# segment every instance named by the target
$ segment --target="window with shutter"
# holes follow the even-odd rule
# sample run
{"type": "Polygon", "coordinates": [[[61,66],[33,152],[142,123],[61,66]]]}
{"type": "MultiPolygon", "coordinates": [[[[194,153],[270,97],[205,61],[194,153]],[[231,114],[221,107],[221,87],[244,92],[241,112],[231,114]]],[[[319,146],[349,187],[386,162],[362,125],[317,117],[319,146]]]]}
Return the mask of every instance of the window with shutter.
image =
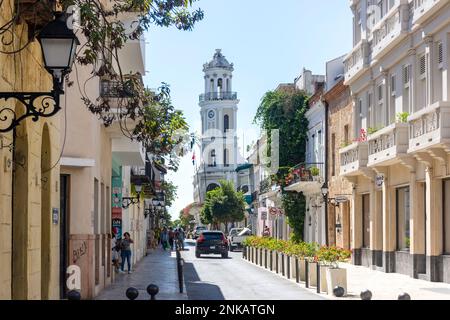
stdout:
{"type": "Polygon", "coordinates": [[[410,83],[410,65],[406,65],[404,66],[403,67],[403,82],[405,86],[408,86],[410,83]]]}
{"type": "Polygon", "coordinates": [[[423,55],[419,58],[419,74],[422,79],[426,77],[426,70],[427,72],[426,63],[426,57],[427,56],[423,55]]]}
{"type": "Polygon", "coordinates": [[[396,77],[395,75],[391,75],[391,95],[394,96],[395,96],[396,90],[396,77]]]}
{"type": "Polygon", "coordinates": [[[442,67],[443,61],[443,43],[441,42],[440,41],[437,45],[438,61],[439,67],[442,67]]]}

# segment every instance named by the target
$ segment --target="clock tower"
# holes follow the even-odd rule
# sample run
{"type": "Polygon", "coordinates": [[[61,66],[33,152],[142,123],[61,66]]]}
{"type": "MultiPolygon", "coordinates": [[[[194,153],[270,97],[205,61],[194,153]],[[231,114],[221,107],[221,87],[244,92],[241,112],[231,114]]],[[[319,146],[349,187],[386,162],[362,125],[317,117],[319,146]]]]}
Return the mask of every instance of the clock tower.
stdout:
{"type": "Polygon", "coordinates": [[[233,64],[228,62],[220,49],[217,49],[212,60],[203,66],[204,78],[204,93],[200,95],[199,100],[200,112],[202,123],[201,150],[201,154],[199,166],[194,181],[194,198],[196,202],[203,203],[207,191],[210,191],[218,186],[220,180],[231,180],[236,186],[237,180],[236,170],[238,163],[238,143],[236,130],[237,126],[237,118],[238,104],[237,93],[232,90],[233,73],[234,69],[233,64]]]}

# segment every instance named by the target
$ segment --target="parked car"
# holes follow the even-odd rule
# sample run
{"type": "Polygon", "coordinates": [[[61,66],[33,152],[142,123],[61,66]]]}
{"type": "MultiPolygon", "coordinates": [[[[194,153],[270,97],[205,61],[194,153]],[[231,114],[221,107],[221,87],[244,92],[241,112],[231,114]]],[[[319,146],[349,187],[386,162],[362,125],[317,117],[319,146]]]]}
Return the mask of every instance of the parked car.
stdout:
{"type": "Polygon", "coordinates": [[[242,248],[243,243],[246,238],[252,235],[252,233],[251,229],[247,228],[234,228],[237,229],[241,229],[234,235],[231,234],[231,231],[235,230],[231,228],[229,240],[229,250],[232,251],[238,248],[242,248]]]}
{"type": "Polygon", "coordinates": [[[202,231],[196,242],[195,254],[197,258],[201,258],[201,254],[220,254],[224,258],[228,258],[228,242],[223,232],[221,231],[202,231]]]}
{"type": "Polygon", "coordinates": [[[228,239],[229,246],[229,250],[232,251],[233,251],[233,247],[235,247],[238,245],[234,242],[234,238],[238,236],[238,234],[245,228],[234,228],[230,229],[227,239],[228,239]]]}
{"type": "Polygon", "coordinates": [[[195,228],[195,229],[193,233],[193,239],[197,239],[200,235],[200,233],[207,230],[208,229],[204,226],[198,226],[196,227],[195,228]]]}

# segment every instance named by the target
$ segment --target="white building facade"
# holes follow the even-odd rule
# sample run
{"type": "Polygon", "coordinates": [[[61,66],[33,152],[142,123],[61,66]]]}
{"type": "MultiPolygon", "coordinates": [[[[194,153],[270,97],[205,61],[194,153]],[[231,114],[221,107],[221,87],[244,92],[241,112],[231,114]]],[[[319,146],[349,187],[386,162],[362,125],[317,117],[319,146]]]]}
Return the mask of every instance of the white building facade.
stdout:
{"type": "Polygon", "coordinates": [[[340,150],[341,172],[353,185],[353,193],[351,201],[351,242],[354,263],[389,272],[396,272],[427,280],[450,282],[450,105],[449,98],[450,80],[449,63],[450,41],[450,3],[446,0],[354,0],[350,2],[354,17],[354,47],[344,60],[345,70],[345,84],[350,86],[353,99],[354,143],[340,150]]]}

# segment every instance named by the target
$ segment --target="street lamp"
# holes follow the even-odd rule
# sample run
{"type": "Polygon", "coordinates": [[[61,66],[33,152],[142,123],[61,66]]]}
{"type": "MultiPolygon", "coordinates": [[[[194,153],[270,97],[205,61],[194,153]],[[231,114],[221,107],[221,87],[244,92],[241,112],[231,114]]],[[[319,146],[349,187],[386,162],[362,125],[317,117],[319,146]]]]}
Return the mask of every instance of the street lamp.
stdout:
{"type": "Polygon", "coordinates": [[[136,197],[123,197],[122,200],[122,208],[126,209],[130,207],[130,205],[135,204],[139,204],[140,202],[140,194],[142,190],[142,186],[141,184],[137,184],[135,185],[136,195],[137,193],[136,197]]]}
{"type": "Polygon", "coordinates": [[[325,182],[321,188],[321,192],[325,200],[326,196],[327,197],[329,189],[328,188],[327,184],[325,182]]]}
{"type": "Polygon", "coordinates": [[[19,125],[21,121],[28,117],[32,117],[32,121],[38,121],[39,117],[50,117],[54,115],[61,109],[60,104],[60,95],[64,93],[63,86],[64,76],[69,73],[75,58],[76,48],[79,42],[73,30],[69,29],[66,22],[65,15],[56,12],[55,19],[44,27],[37,37],[41,47],[45,68],[53,76],[53,89],[49,92],[0,92],[0,100],[5,100],[14,99],[20,102],[25,108],[24,114],[19,116],[16,114],[15,110],[7,106],[0,105],[0,122],[7,124],[0,127],[0,133],[10,131],[19,125]]]}

